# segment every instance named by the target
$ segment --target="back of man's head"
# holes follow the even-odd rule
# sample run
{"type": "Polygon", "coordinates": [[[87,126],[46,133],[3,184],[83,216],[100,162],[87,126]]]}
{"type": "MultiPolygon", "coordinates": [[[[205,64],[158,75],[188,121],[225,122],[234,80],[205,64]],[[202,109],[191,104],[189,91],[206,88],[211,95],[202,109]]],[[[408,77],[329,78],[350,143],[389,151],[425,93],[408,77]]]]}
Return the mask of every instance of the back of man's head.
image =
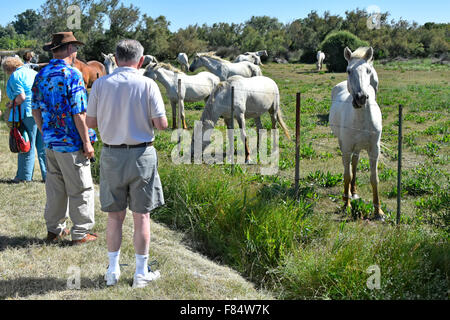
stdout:
{"type": "Polygon", "coordinates": [[[128,39],[119,41],[116,47],[116,58],[118,62],[138,63],[143,55],[144,51],[143,47],[139,41],[128,39]]]}

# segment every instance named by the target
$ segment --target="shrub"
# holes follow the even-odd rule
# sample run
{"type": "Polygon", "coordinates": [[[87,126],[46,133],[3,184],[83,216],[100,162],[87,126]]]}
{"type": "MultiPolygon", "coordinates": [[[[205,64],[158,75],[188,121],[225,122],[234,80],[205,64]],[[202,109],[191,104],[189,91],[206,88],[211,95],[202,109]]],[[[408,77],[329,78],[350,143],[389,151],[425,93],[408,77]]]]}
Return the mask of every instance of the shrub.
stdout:
{"type": "Polygon", "coordinates": [[[347,62],[344,57],[344,51],[345,47],[349,47],[353,51],[360,47],[368,46],[369,44],[365,41],[360,40],[358,37],[347,31],[340,31],[329,34],[323,41],[320,46],[321,51],[325,52],[326,57],[325,62],[329,71],[336,72],[345,72],[347,66],[347,62]]]}

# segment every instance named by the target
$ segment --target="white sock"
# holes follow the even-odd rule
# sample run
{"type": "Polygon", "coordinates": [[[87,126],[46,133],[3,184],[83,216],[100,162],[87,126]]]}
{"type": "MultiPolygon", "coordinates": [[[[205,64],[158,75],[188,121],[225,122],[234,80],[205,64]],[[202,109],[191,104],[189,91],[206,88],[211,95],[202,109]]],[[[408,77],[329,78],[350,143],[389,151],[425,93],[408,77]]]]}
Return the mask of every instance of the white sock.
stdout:
{"type": "Polygon", "coordinates": [[[116,252],[108,252],[109,262],[109,264],[108,271],[113,273],[116,272],[120,272],[119,257],[120,259],[120,250],[116,252]]]}
{"type": "Polygon", "coordinates": [[[148,272],[148,261],[149,255],[141,255],[135,254],[136,260],[136,270],[135,275],[136,275],[140,274],[145,276],[148,272]]]}

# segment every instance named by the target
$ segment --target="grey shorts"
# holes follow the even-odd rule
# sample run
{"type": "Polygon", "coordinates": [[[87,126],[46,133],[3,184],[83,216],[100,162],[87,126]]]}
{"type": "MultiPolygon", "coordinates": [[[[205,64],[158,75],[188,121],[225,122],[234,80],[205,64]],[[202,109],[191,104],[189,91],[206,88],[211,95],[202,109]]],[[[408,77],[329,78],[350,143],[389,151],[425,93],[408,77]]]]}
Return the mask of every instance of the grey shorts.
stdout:
{"type": "Polygon", "coordinates": [[[131,211],[137,213],[147,213],[165,204],[162,187],[159,175],[157,169],[158,164],[156,151],[154,146],[147,147],[127,149],[103,147],[101,155],[100,166],[100,196],[101,210],[105,212],[117,212],[125,210],[128,206],[131,211]]]}

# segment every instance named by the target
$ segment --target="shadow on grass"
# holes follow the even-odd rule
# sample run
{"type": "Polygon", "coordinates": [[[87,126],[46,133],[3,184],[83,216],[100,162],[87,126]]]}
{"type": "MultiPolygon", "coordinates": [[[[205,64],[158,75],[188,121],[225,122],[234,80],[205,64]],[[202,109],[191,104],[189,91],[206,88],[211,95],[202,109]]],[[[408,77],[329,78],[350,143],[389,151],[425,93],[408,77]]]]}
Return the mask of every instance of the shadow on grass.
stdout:
{"type": "Polygon", "coordinates": [[[329,122],[329,113],[327,114],[318,114],[317,116],[318,120],[317,124],[320,125],[327,125],[329,122]]]}
{"type": "MultiPolygon", "coordinates": [[[[43,295],[53,291],[54,292],[72,290],[76,290],[68,288],[68,281],[70,286],[73,282],[69,280],[70,274],[68,274],[66,279],[60,279],[52,277],[45,278],[27,277],[22,277],[17,279],[7,280],[0,280],[0,300],[11,298],[24,298],[33,295],[43,295]]],[[[99,275],[96,279],[82,278],[80,280],[80,290],[91,289],[102,289],[107,288],[102,275],[99,275]]]]}
{"type": "Polygon", "coordinates": [[[71,246],[72,244],[70,240],[65,240],[53,243],[47,243],[44,239],[40,238],[34,238],[22,236],[23,237],[9,237],[0,235],[0,252],[5,250],[9,248],[27,248],[34,245],[57,245],[63,247],[71,246]]]}

